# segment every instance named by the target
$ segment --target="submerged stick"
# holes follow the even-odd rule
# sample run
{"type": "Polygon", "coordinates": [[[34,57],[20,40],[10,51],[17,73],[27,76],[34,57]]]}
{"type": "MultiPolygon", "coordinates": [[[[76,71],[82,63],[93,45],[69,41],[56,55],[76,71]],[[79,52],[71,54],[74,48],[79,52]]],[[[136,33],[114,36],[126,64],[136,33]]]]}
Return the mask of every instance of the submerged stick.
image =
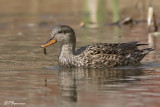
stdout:
{"type": "Polygon", "coordinates": [[[47,52],[45,47],[44,50],[44,55],[47,55],[47,52]]]}

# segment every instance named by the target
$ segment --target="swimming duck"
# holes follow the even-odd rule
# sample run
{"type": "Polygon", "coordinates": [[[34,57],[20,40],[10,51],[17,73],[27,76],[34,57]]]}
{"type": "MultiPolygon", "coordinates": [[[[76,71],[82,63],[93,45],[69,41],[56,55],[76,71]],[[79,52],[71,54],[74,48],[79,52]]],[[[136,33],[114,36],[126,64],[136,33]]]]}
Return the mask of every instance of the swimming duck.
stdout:
{"type": "Polygon", "coordinates": [[[91,68],[95,68],[110,67],[121,66],[130,65],[134,65],[141,61],[144,57],[147,54],[151,51],[153,51],[153,49],[152,48],[138,49],[138,46],[146,45],[148,44],[140,44],[137,42],[117,43],[98,43],[90,45],[85,46],[75,50],[76,44],[76,38],[74,30],[70,27],[66,25],[59,25],[55,27],[54,27],[50,38],[47,42],[41,45],[42,48],[44,48],[52,44],[56,43],[60,43],[61,47],[61,49],[59,57],[59,64],[63,67],[72,67],[91,68]]]}

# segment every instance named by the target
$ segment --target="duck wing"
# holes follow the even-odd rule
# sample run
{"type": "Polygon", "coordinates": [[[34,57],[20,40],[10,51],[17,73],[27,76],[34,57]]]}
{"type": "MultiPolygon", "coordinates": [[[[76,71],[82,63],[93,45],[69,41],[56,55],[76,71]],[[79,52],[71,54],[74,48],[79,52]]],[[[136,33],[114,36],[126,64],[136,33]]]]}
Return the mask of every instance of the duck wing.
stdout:
{"type": "Polygon", "coordinates": [[[154,50],[150,48],[142,49],[143,50],[138,49],[138,46],[144,45],[148,45],[146,44],[138,44],[138,42],[129,42],[127,43],[100,43],[86,46],[81,48],[76,51],[76,53],[79,58],[79,62],[83,62],[81,66],[84,67],[91,67],[95,68],[106,67],[120,66],[125,65],[133,65],[137,63],[143,59],[143,57],[151,51],[154,50]]]}
{"type": "Polygon", "coordinates": [[[146,44],[138,44],[137,40],[136,42],[120,43],[99,43],[91,45],[85,46],[86,47],[82,47],[78,49],[77,48],[76,55],[83,53],[90,53],[91,55],[102,54],[109,54],[124,55],[129,55],[127,54],[131,53],[135,51],[136,51],[140,50],[136,47],[142,45],[148,45],[146,44]]]}

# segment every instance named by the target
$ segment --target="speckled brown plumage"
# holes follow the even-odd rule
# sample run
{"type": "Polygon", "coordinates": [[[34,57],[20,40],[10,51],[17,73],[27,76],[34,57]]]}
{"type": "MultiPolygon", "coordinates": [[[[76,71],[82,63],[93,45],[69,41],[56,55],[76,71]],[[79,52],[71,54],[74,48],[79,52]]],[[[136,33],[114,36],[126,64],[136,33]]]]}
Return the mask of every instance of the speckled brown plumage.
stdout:
{"type": "Polygon", "coordinates": [[[73,29],[68,26],[64,25],[59,25],[61,26],[57,26],[53,29],[51,37],[47,43],[43,44],[42,47],[45,47],[51,44],[52,44],[51,41],[58,42],[61,44],[61,50],[59,58],[59,63],[61,66],[70,67],[74,67],[93,68],[112,67],[118,66],[133,65],[134,65],[141,61],[144,57],[147,54],[154,49],[149,48],[143,49],[138,49],[138,46],[147,45],[145,44],[138,44],[138,42],[118,43],[99,43],[82,47],[79,49],[75,50],[76,42],[76,38],[73,29]]]}

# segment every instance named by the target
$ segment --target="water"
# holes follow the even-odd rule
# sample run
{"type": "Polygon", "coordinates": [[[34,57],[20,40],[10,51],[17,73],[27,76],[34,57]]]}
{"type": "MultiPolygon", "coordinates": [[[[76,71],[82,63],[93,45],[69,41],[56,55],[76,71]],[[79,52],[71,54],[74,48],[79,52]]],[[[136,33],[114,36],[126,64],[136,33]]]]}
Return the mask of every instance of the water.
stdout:
{"type": "MultiPolygon", "coordinates": [[[[59,7],[55,7],[55,9],[51,9],[52,5],[54,6],[62,4],[64,6],[66,2],[57,2],[48,1],[42,6],[43,2],[36,5],[36,1],[30,11],[24,4],[18,0],[11,6],[25,6],[24,11],[22,7],[17,8],[12,11],[8,8],[2,6],[1,7],[8,10],[4,13],[0,11],[0,77],[0,106],[3,107],[17,106],[28,107],[96,107],[159,107],[160,91],[160,46],[159,44],[160,40],[157,35],[155,50],[145,57],[140,65],[114,68],[96,69],[68,68],[59,68],[58,64],[59,46],[55,44],[54,46],[47,47],[47,55],[43,55],[43,49],[39,47],[48,39],[53,26],[60,23],[72,26],[75,30],[77,37],[77,47],[80,47],[89,44],[100,42],[117,42],[140,41],[143,43],[147,43],[147,34],[145,29],[146,24],[142,23],[131,27],[127,26],[121,28],[110,26],[102,26],[94,28],[80,28],[78,24],[82,21],[80,12],[82,11],[80,7],[82,3],[77,1],[73,2],[74,6],[73,7],[62,7],[65,9],[59,9],[59,7]],[[39,8],[46,7],[43,11],[39,12],[36,7],[37,5],[39,8]]],[[[32,3],[30,1],[26,3],[32,3]]]]}

